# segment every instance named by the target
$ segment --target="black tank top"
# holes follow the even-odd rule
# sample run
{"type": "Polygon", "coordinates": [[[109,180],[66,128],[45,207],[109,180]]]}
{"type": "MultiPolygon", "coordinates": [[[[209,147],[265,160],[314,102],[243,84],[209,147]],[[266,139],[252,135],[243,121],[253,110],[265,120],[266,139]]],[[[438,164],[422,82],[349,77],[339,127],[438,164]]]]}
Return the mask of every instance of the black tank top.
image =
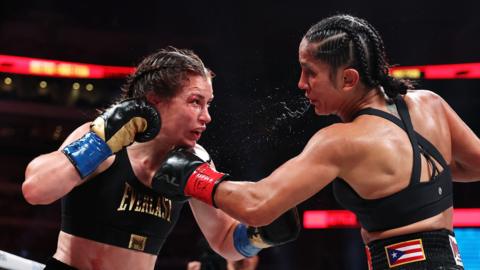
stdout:
{"type": "Polygon", "coordinates": [[[395,101],[401,120],[383,111],[371,108],[362,109],[354,117],[365,114],[381,117],[394,123],[407,132],[410,141],[413,148],[413,167],[409,185],[404,189],[396,193],[382,198],[369,200],[361,197],[343,179],[336,179],[333,183],[334,196],[341,205],[355,213],[362,227],[368,231],[382,231],[399,227],[414,223],[439,214],[453,205],[452,186],[452,179],[450,170],[448,165],[437,149],[421,135],[414,131],[407,107],[402,97],[398,96],[395,101]],[[426,182],[420,182],[421,168],[421,154],[425,157],[432,167],[432,178],[426,182]],[[443,170],[439,170],[434,161],[440,164],[443,170]]]}
{"type": "Polygon", "coordinates": [[[115,161],[107,170],[85,183],[75,188],[62,199],[62,221],[61,230],[72,235],[112,245],[157,255],[176,223],[184,203],[172,201],[157,194],[138,180],[133,172],[126,149],[116,153],[115,161]]]}

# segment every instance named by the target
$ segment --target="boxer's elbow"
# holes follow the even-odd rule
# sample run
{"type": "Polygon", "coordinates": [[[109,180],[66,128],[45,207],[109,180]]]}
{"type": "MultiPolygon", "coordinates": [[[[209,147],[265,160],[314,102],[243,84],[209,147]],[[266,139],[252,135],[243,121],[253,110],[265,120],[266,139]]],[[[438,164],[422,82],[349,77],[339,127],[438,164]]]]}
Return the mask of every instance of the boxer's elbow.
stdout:
{"type": "Polygon", "coordinates": [[[40,193],[39,189],[38,180],[36,176],[36,160],[38,159],[34,159],[34,160],[30,162],[26,168],[25,173],[25,179],[23,183],[22,184],[22,192],[23,196],[28,203],[34,205],[40,204],[41,200],[40,199],[40,193]]]}
{"type": "Polygon", "coordinates": [[[35,184],[35,181],[30,177],[25,180],[22,185],[22,190],[23,196],[28,203],[34,205],[43,204],[41,193],[37,184],[35,184]]]}
{"type": "Polygon", "coordinates": [[[46,197],[44,193],[44,188],[40,180],[31,165],[28,165],[25,174],[25,180],[22,185],[22,192],[23,196],[28,203],[33,205],[48,204],[52,202],[47,200],[46,201],[46,197]]]}
{"type": "Polygon", "coordinates": [[[46,205],[50,204],[54,202],[58,199],[54,194],[50,194],[49,190],[45,190],[45,187],[41,185],[36,181],[32,179],[27,179],[22,185],[22,191],[24,199],[31,205],[46,205]]]}

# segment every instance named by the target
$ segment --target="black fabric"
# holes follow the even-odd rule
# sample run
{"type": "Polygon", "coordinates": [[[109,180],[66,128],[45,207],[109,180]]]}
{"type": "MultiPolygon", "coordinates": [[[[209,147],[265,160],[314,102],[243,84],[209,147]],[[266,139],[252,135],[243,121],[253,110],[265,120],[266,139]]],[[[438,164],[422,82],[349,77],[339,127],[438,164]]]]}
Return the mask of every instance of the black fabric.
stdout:
{"type": "Polygon", "coordinates": [[[448,165],[440,153],[431,143],[418,133],[414,131],[406,105],[403,99],[400,97],[396,99],[396,103],[401,119],[399,119],[394,116],[383,111],[371,108],[367,108],[358,112],[355,117],[365,114],[381,117],[392,122],[407,132],[409,138],[413,149],[413,163],[412,172],[409,185],[404,189],[394,194],[382,198],[369,200],[361,197],[343,179],[336,179],[333,183],[333,189],[335,197],[341,205],[355,213],[363,228],[369,231],[379,231],[386,230],[403,226],[437,215],[453,205],[452,179],[450,170],[448,165]],[[420,182],[421,169],[421,153],[431,160],[435,173],[429,181],[425,182],[420,182]],[[443,169],[437,169],[433,160],[437,160],[443,169]]]}
{"type": "Polygon", "coordinates": [[[157,254],[176,223],[183,206],[183,202],[175,202],[161,196],[141,183],[134,174],[125,149],[116,154],[115,162],[106,171],[74,189],[62,199],[62,223],[61,230],[72,235],[120,247],[127,248],[152,254],[157,254]]]}
{"type": "Polygon", "coordinates": [[[392,267],[391,269],[400,270],[454,270],[464,270],[463,266],[457,264],[455,261],[454,255],[450,241],[449,235],[454,236],[454,233],[448,230],[440,230],[416,233],[395,237],[373,241],[367,245],[367,249],[370,251],[371,263],[373,270],[384,269],[390,269],[388,262],[386,250],[387,246],[411,240],[421,239],[422,244],[425,255],[425,260],[392,267]]]}
{"type": "Polygon", "coordinates": [[[45,266],[44,270],[77,270],[77,268],[75,268],[64,263],[52,257],[50,257],[45,266]]]}

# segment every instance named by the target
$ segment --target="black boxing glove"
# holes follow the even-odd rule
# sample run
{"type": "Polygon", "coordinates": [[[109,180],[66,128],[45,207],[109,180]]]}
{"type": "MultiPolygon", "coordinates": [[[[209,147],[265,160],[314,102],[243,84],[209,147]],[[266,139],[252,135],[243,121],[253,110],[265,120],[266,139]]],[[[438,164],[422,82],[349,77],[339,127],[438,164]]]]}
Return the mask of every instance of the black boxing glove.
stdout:
{"type": "Polygon", "coordinates": [[[250,257],[256,255],[261,249],[284,244],[297,239],[301,227],[297,209],[296,206],[280,216],[270,224],[265,226],[259,227],[245,226],[247,225],[241,224],[237,225],[233,235],[234,239],[233,243],[237,251],[245,257],[250,257]]]}
{"type": "Polygon", "coordinates": [[[90,126],[90,132],[86,133],[83,137],[66,146],[62,151],[69,159],[83,178],[89,175],[106,159],[111,155],[121,150],[122,148],[131,144],[135,141],[141,142],[145,142],[154,138],[159,132],[161,125],[161,119],[157,110],[144,99],[128,99],[115,104],[109,108],[93,121],[90,126]]]}
{"type": "Polygon", "coordinates": [[[178,201],[184,201],[191,197],[198,199],[210,205],[216,206],[213,198],[216,188],[220,182],[228,178],[227,174],[218,172],[212,168],[207,161],[199,157],[197,152],[191,149],[179,148],[168,153],[164,162],[152,179],[152,189],[164,196],[170,199],[178,201]]]}

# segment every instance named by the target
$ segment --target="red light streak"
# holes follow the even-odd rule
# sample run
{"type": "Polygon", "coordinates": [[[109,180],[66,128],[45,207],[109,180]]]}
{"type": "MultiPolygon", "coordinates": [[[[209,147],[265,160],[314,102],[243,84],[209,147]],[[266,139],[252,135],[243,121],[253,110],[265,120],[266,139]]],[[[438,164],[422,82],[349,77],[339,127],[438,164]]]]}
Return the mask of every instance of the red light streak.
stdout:
{"type": "MultiPolygon", "coordinates": [[[[354,214],[347,210],[308,210],[303,213],[303,227],[306,229],[315,229],[338,228],[358,228],[359,224],[354,214]]],[[[454,209],[453,223],[454,227],[480,227],[480,208],[461,208],[457,209],[454,209]]]]}
{"type": "Polygon", "coordinates": [[[458,64],[451,64],[433,65],[411,66],[406,66],[392,67],[390,70],[391,74],[395,74],[395,72],[399,72],[404,71],[409,72],[417,70],[421,72],[423,78],[426,79],[476,79],[480,78],[480,63],[462,63],[458,64]]]}
{"type": "Polygon", "coordinates": [[[107,78],[123,78],[135,71],[133,67],[113,66],[108,66],[80,63],[59,61],[16,56],[0,55],[0,72],[29,75],[55,77],[78,78],[100,79],[107,78]]]}
{"type": "MultiPolygon", "coordinates": [[[[91,64],[59,61],[16,56],[0,55],[0,72],[42,76],[97,79],[106,78],[122,78],[130,74],[134,71],[134,67],[114,66],[107,66],[91,64]]],[[[399,66],[390,68],[390,73],[396,77],[402,77],[414,79],[424,78],[425,79],[476,79],[480,78],[480,63],[461,63],[457,64],[428,65],[408,66],[399,66]]]]}

